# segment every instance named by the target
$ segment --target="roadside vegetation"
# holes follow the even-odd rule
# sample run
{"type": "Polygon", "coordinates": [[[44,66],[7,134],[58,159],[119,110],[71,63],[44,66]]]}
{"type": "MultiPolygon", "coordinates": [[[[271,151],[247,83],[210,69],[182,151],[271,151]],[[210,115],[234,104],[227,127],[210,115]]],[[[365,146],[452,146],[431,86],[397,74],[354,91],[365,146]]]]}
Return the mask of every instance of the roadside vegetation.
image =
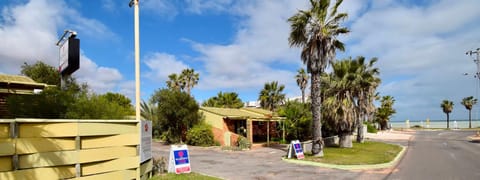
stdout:
{"type": "Polygon", "coordinates": [[[319,162],[324,163],[340,165],[360,165],[377,164],[386,163],[392,161],[398,154],[402,149],[400,146],[396,145],[379,142],[367,141],[363,143],[358,143],[354,142],[353,148],[327,147],[323,150],[325,154],[323,158],[319,158],[308,154],[305,157],[305,161],[319,162]]]}

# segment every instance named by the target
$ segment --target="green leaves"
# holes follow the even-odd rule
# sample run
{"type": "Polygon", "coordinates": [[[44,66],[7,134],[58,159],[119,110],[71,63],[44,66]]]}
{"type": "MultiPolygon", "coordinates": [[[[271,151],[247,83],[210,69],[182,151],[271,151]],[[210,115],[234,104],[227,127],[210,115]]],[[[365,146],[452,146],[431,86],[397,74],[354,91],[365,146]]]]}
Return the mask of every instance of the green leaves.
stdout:
{"type": "Polygon", "coordinates": [[[261,91],[258,99],[262,108],[267,109],[273,112],[285,99],[285,95],[283,91],[285,87],[284,85],[278,85],[278,81],[273,81],[269,83],[265,83],[264,87],[261,91]]]}
{"type": "Polygon", "coordinates": [[[219,92],[217,95],[217,96],[209,98],[207,101],[203,102],[202,106],[209,107],[229,108],[240,108],[244,106],[244,105],[241,99],[239,98],[237,93],[233,92],[224,92],[226,93],[219,92]]]}

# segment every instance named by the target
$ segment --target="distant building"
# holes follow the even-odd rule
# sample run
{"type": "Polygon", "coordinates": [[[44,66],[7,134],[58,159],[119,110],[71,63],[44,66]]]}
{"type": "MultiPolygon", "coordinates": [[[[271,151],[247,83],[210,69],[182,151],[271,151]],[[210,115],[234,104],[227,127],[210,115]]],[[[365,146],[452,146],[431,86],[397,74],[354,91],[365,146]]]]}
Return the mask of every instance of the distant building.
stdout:
{"type": "Polygon", "coordinates": [[[7,103],[7,97],[11,95],[28,95],[37,94],[42,91],[45,87],[50,86],[44,83],[38,83],[30,78],[25,76],[13,75],[0,74],[0,118],[12,118],[8,110],[7,103]]]}
{"type": "Polygon", "coordinates": [[[262,107],[260,105],[260,101],[249,101],[244,103],[244,107],[252,107],[257,108],[262,107]]]}

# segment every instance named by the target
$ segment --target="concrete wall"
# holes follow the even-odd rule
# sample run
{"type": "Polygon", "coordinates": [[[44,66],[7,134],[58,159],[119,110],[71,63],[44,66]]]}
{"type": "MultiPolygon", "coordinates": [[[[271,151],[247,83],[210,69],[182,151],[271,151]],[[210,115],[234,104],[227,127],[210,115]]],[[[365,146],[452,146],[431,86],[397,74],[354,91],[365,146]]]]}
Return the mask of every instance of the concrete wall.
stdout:
{"type": "Polygon", "coordinates": [[[59,120],[37,119],[0,119],[0,179],[64,179],[68,178],[87,179],[146,179],[148,174],[152,169],[152,160],[148,161],[140,165],[140,159],[137,149],[140,143],[139,121],[131,120],[59,120]]]}

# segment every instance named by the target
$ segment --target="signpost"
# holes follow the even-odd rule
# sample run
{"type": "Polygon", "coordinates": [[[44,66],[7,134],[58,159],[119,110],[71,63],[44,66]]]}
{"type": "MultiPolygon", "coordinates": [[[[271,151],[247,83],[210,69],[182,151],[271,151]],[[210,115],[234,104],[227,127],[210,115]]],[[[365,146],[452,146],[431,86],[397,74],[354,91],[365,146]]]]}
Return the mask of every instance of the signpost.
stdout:
{"type": "Polygon", "coordinates": [[[299,140],[292,140],[288,152],[288,158],[292,158],[293,154],[294,155],[298,158],[296,159],[304,159],[304,154],[303,150],[302,145],[299,140]]]}
{"type": "Polygon", "coordinates": [[[56,45],[59,46],[59,72],[62,78],[61,77],[61,81],[62,89],[64,86],[64,80],[73,73],[80,68],[80,40],[76,38],[76,32],[74,31],[69,30],[65,30],[63,35],[60,38],[56,45]]]}
{"type": "Polygon", "coordinates": [[[177,174],[186,173],[190,173],[191,171],[190,160],[187,145],[172,145],[170,149],[170,153],[168,171],[169,173],[173,173],[173,172],[177,174]]]}
{"type": "Polygon", "coordinates": [[[152,158],[152,147],[151,149],[152,143],[152,121],[141,120],[140,123],[140,130],[141,134],[140,139],[140,163],[142,163],[152,158]]]}

